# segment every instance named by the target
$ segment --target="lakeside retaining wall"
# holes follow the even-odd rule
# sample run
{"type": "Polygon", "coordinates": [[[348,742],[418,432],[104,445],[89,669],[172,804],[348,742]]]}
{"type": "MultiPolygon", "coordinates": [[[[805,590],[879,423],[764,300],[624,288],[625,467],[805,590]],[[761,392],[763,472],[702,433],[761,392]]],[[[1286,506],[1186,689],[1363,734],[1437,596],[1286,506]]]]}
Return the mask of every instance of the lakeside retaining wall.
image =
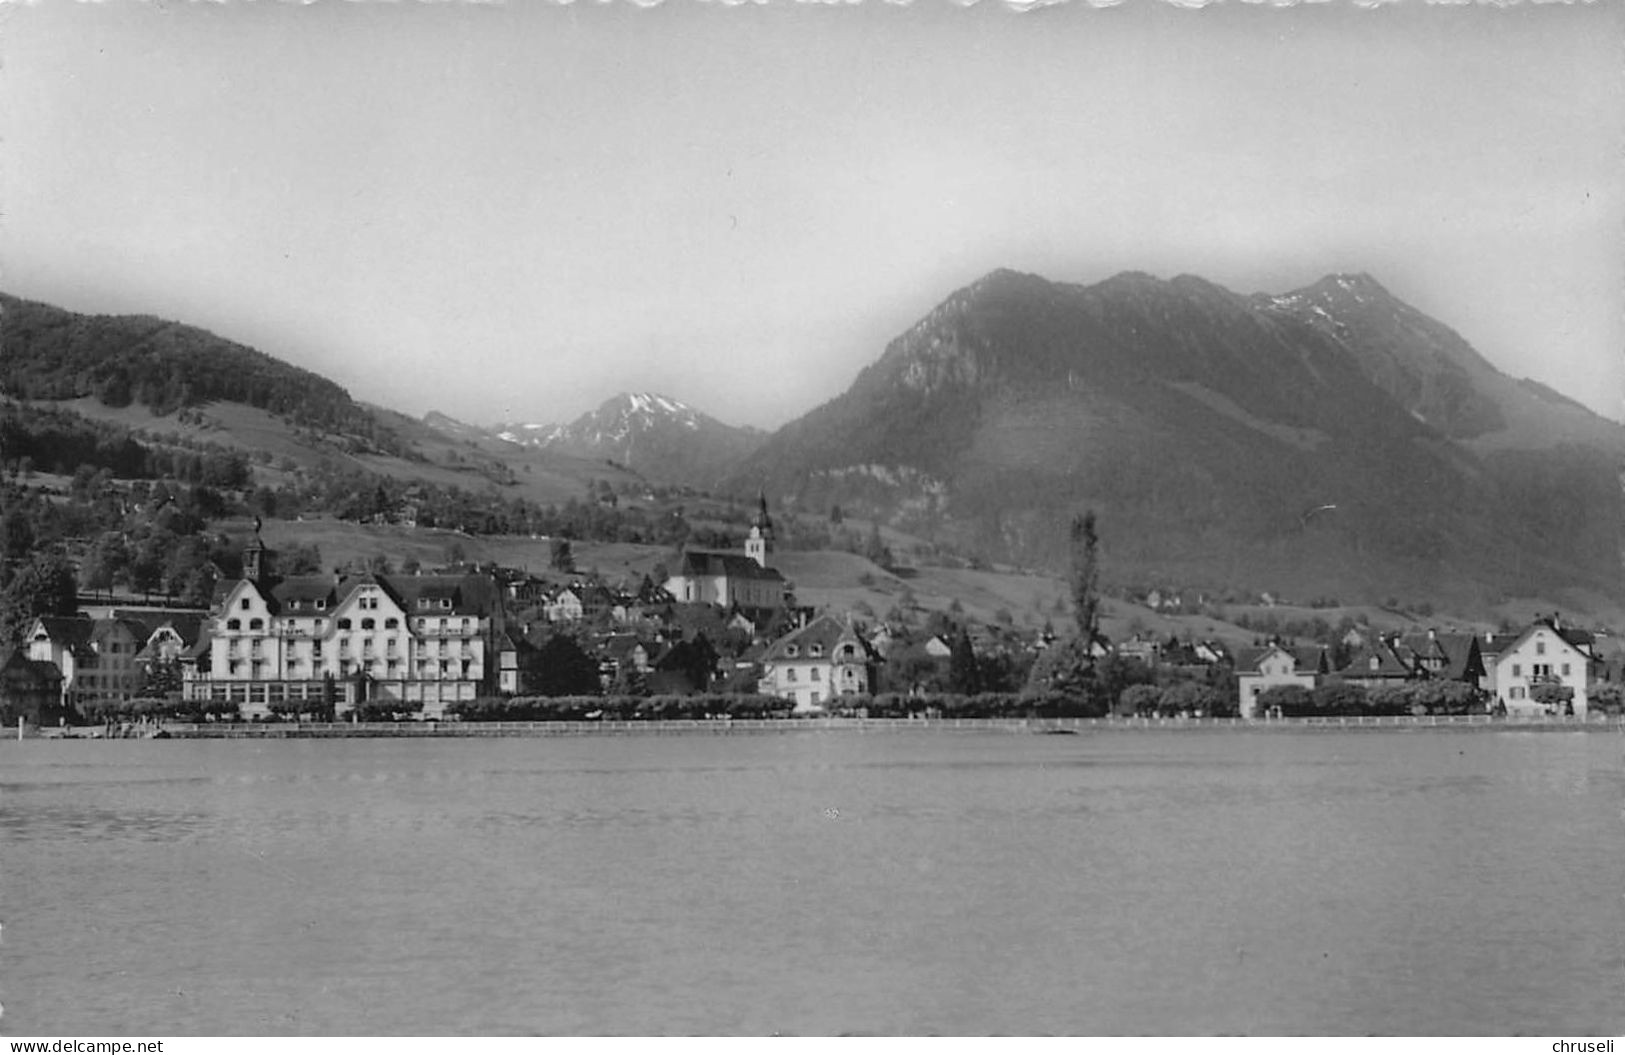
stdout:
{"type": "Polygon", "coordinates": [[[1438,729],[1468,731],[1529,730],[1625,732],[1625,716],[1512,718],[1483,715],[1315,717],[1290,719],[1190,718],[931,719],[879,718],[739,719],[645,721],[466,722],[330,723],[296,722],[272,723],[165,723],[151,728],[176,739],[276,739],[457,737],[462,738],[633,735],[740,735],[819,731],[874,732],[911,731],[989,731],[1019,734],[1169,731],[1234,731],[1409,730],[1438,729]]]}

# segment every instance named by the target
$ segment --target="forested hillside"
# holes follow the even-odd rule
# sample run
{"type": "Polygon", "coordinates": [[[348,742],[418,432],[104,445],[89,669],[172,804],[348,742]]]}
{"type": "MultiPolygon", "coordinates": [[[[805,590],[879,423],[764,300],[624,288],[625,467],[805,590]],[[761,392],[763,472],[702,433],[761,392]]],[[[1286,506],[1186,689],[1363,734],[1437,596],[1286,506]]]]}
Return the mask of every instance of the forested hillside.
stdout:
{"type": "Polygon", "coordinates": [[[113,408],[141,404],[158,416],[216,401],[241,403],[281,415],[299,424],[351,437],[379,450],[401,454],[399,440],[333,381],[202,329],[149,316],[83,315],[0,293],[0,392],[25,400],[63,400],[89,396],[113,408]]]}

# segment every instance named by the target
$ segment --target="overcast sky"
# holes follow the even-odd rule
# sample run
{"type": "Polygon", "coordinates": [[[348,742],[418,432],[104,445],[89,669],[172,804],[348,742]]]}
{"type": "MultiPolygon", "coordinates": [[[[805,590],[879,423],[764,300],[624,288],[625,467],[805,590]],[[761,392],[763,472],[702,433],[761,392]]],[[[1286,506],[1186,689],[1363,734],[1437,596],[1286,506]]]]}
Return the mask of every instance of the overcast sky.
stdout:
{"type": "Polygon", "coordinates": [[[1625,409],[1625,4],[1273,8],[1232,2],[1197,11],[1139,0],[1102,11],[1079,3],[1019,13],[989,4],[727,6],[678,0],[650,9],[616,5],[46,3],[0,7],[0,289],[82,311],[154,313],[203,326],[334,378],[360,399],[483,422],[572,418],[620,389],[660,390],[731,422],[773,427],[835,395],[900,332],[954,290],[999,265],[1088,284],[1123,270],[1199,274],[1240,292],[1285,291],[1335,271],[1368,270],[1393,292],[1455,328],[1506,372],[1534,377],[1618,419],[1625,409]]]}

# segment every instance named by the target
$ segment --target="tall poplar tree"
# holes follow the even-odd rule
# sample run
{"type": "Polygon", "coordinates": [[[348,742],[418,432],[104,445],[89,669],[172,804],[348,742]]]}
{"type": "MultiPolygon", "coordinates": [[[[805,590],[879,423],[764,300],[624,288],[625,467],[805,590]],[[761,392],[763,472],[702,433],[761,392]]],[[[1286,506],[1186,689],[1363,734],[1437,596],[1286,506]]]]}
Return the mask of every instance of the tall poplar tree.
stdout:
{"type": "Polygon", "coordinates": [[[1095,514],[1092,509],[1073,517],[1070,528],[1070,581],[1074,611],[1080,636],[1087,650],[1098,632],[1100,605],[1098,590],[1098,539],[1095,514]]]}

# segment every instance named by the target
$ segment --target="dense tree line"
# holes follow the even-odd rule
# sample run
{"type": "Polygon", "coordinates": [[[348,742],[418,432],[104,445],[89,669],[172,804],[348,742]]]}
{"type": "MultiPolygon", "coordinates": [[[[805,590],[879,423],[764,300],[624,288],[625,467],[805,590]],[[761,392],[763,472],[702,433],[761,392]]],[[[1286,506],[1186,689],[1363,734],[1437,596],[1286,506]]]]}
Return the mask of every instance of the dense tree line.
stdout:
{"type": "Polygon", "coordinates": [[[82,471],[106,470],[111,476],[124,479],[149,479],[168,478],[220,488],[240,488],[247,485],[251,476],[248,458],[242,453],[207,443],[177,439],[162,443],[139,439],[127,429],[88,420],[77,414],[55,408],[35,407],[6,401],[0,419],[0,464],[25,475],[32,471],[69,475],[82,471]]]}

